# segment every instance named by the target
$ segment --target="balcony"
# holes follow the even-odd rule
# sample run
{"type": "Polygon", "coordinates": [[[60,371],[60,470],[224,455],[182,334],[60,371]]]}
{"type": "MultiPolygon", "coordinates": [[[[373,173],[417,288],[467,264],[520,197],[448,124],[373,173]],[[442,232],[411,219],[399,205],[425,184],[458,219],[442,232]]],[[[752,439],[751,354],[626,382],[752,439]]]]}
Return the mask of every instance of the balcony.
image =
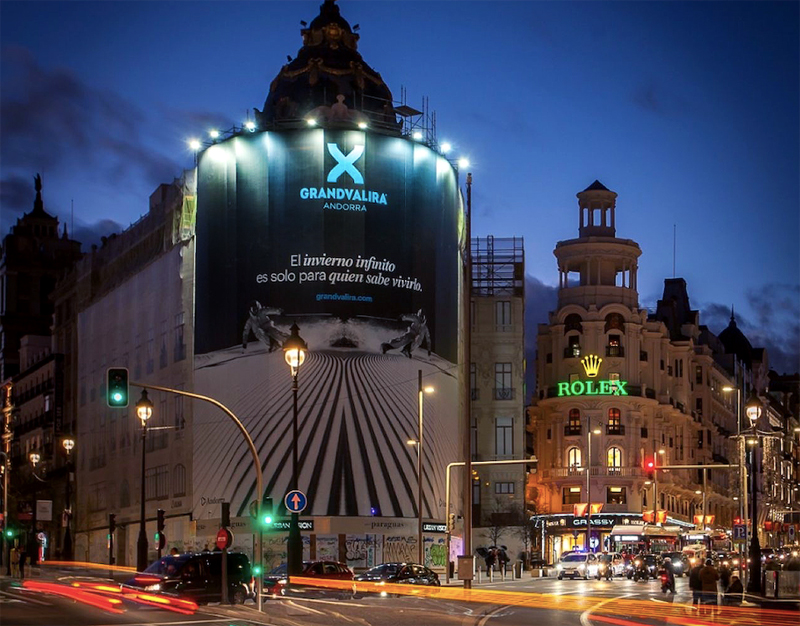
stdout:
{"type": "Polygon", "coordinates": [[[564,358],[581,358],[581,345],[572,345],[568,346],[564,349],[564,358]]]}
{"type": "Polygon", "coordinates": [[[564,430],[564,436],[580,436],[582,433],[582,425],[573,426],[569,425],[565,425],[564,430]]]}
{"type": "Polygon", "coordinates": [[[502,388],[494,388],[494,400],[513,400],[515,395],[514,392],[514,388],[506,387],[502,388]]]}
{"type": "Polygon", "coordinates": [[[625,429],[624,425],[618,425],[606,424],[606,435],[625,435],[625,429]]]}
{"type": "MultiPolygon", "coordinates": [[[[638,478],[643,477],[644,473],[641,467],[636,466],[632,467],[616,467],[618,468],[599,466],[591,468],[590,475],[600,477],[604,476],[622,478],[638,478]]],[[[567,468],[561,468],[539,469],[543,479],[569,478],[572,477],[583,477],[585,480],[586,472],[585,467],[571,467],[567,468]]]]}
{"type": "Polygon", "coordinates": [[[606,347],[606,357],[624,357],[624,346],[619,346],[610,345],[606,347]]]}

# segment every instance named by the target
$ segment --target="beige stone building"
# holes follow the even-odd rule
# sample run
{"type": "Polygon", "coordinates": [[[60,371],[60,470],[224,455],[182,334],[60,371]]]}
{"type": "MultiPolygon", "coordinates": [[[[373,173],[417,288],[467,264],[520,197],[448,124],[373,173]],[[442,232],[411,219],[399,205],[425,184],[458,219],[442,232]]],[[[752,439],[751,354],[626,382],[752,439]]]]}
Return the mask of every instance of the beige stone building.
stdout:
{"type": "Polygon", "coordinates": [[[699,470],[647,471],[649,461],[659,465],[736,463],[736,441],[727,436],[736,433],[736,394],[724,393],[723,386],[735,384],[734,374],[718,362],[725,362],[724,348],[709,330],[699,324],[699,312],[691,310],[684,279],[668,279],[656,311],[651,314],[639,305],[637,286],[638,260],[642,252],[635,241],[616,237],[616,194],[597,181],[579,194],[579,237],[558,243],[555,249],[559,274],[558,307],[538,329],[537,386],[529,413],[529,424],[539,465],[528,481],[528,498],[537,505],[546,558],[552,560],[565,550],[585,545],[587,518],[573,516],[574,504],[591,502],[602,505],[602,511],[591,519],[591,548],[611,547],[611,531],[615,525],[641,523],[644,510],[666,510],[666,525],[677,544],[680,531],[693,528],[693,516],[702,512],[716,516],[712,527],[729,527],[738,510],[739,483],[736,471],[709,470],[705,499],[700,492],[702,479],[699,470]]]}

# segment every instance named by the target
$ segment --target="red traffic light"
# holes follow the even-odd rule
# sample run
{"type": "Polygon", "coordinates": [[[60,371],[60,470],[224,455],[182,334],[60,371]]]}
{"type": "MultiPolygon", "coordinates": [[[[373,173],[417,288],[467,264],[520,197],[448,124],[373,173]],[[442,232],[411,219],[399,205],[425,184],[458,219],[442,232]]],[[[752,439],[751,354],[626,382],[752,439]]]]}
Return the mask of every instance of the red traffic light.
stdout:
{"type": "Polygon", "coordinates": [[[647,469],[653,469],[655,466],[654,462],[652,461],[648,461],[646,464],[647,469]]]}

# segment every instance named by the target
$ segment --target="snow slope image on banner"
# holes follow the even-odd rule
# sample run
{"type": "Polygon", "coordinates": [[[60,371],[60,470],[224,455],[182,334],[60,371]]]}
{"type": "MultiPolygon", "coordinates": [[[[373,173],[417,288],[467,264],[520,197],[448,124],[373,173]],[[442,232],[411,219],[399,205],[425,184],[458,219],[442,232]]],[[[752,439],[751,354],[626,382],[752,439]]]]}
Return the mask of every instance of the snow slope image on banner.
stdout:
{"type": "MultiPolygon", "coordinates": [[[[448,161],[426,146],[404,139],[359,131],[305,130],[243,134],[212,146],[200,156],[198,171],[195,342],[195,391],[219,399],[239,417],[254,439],[262,464],[265,494],[280,502],[291,484],[292,402],[290,371],[281,348],[294,323],[310,349],[298,375],[300,489],[308,495],[307,516],[416,516],[416,448],[407,442],[418,438],[418,371],[435,392],[424,397],[423,516],[444,520],[444,468],[459,456],[459,291],[462,208],[456,173],[448,161]]],[[[209,405],[194,403],[194,516],[217,517],[221,500],[231,502],[232,514],[245,514],[250,502],[258,498],[251,457],[237,429],[209,405]]]]}

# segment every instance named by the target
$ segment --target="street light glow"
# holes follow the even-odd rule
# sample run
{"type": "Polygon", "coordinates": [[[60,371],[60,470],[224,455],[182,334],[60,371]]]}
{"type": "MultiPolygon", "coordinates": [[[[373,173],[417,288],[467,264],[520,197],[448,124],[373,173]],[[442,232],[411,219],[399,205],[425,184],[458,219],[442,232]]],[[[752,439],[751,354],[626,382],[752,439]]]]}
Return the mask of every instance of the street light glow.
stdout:
{"type": "Polygon", "coordinates": [[[201,145],[200,141],[197,139],[192,139],[190,140],[189,141],[189,146],[193,151],[197,151],[200,149],[201,145]]]}
{"type": "Polygon", "coordinates": [[[245,124],[245,128],[250,132],[254,132],[255,128],[255,123],[251,121],[247,121],[245,124]]]}
{"type": "Polygon", "coordinates": [[[216,139],[218,138],[220,134],[218,130],[214,129],[213,129],[209,131],[209,135],[212,139],[216,139]]]}
{"type": "Polygon", "coordinates": [[[722,387],[722,391],[728,393],[726,392],[731,392],[735,390],[734,386],[726,385],[722,387]]]}
{"type": "Polygon", "coordinates": [[[429,394],[434,393],[435,389],[434,387],[430,385],[423,388],[424,393],[425,393],[429,394]]]}
{"type": "Polygon", "coordinates": [[[417,445],[418,442],[417,441],[413,439],[410,439],[406,441],[407,445],[411,445],[413,446],[417,445]]]}
{"type": "Polygon", "coordinates": [[[367,124],[364,122],[359,122],[358,124],[358,128],[362,130],[366,129],[367,128],[367,124]]]}
{"type": "Polygon", "coordinates": [[[307,125],[312,127],[317,125],[317,123],[316,119],[312,118],[308,118],[310,119],[307,119],[307,125]]]}
{"type": "Polygon", "coordinates": [[[146,390],[142,390],[142,394],[140,399],[136,405],[137,417],[141,420],[143,428],[146,424],[147,420],[149,420],[152,415],[153,409],[153,403],[149,400],[148,395],[146,390]]]}
{"type": "Polygon", "coordinates": [[[470,163],[469,159],[461,157],[458,161],[458,167],[464,169],[469,167],[470,163]]]}
{"type": "Polygon", "coordinates": [[[452,145],[448,142],[445,142],[441,144],[440,148],[442,153],[446,154],[452,149],[452,145]]]}
{"type": "Polygon", "coordinates": [[[418,141],[422,140],[423,136],[421,132],[419,131],[414,131],[412,135],[412,136],[414,140],[418,141]]]}

